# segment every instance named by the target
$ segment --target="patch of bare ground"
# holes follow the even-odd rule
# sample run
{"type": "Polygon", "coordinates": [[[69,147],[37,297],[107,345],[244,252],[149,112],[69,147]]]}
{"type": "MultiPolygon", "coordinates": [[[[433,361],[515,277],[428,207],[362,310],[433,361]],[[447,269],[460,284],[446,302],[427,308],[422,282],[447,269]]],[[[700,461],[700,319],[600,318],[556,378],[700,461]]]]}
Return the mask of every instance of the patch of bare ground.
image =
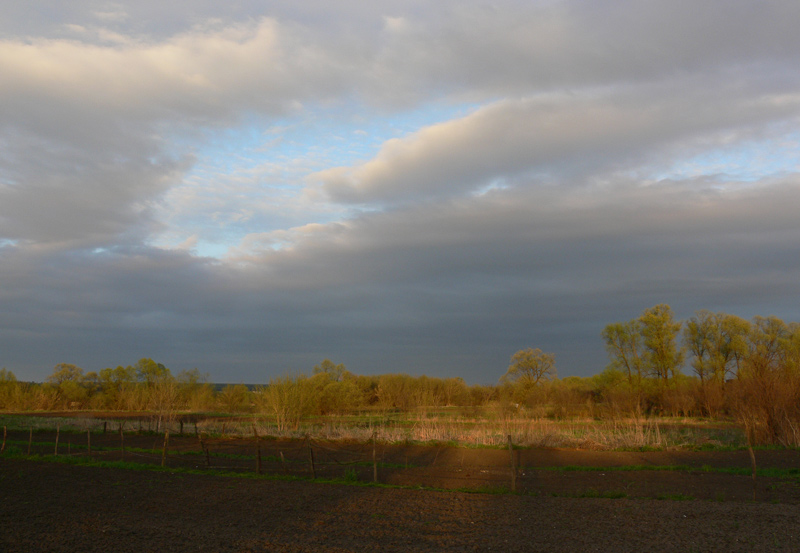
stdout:
{"type": "Polygon", "coordinates": [[[526,551],[667,551],[796,551],[800,549],[800,506],[743,501],[658,501],[650,499],[594,499],[550,496],[473,494],[425,490],[369,488],[298,481],[249,480],[208,475],[174,474],[66,465],[0,457],[0,552],[78,551],[159,552],[217,551],[222,552],[329,552],[526,551]]]}

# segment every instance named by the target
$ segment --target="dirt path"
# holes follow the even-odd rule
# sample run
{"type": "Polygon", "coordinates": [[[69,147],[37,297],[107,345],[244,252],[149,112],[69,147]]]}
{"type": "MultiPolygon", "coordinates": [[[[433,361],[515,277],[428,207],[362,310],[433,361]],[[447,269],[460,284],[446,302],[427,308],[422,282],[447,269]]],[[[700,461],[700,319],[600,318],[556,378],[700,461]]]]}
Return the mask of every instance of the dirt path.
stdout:
{"type": "Polygon", "coordinates": [[[75,466],[0,458],[0,550],[7,553],[56,551],[107,552],[186,552],[209,551],[232,552],[312,552],[543,551],[682,551],[777,551],[800,551],[800,505],[735,501],[670,501],[475,494],[398,489],[380,489],[338,485],[226,478],[208,475],[185,475],[75,466]]]}

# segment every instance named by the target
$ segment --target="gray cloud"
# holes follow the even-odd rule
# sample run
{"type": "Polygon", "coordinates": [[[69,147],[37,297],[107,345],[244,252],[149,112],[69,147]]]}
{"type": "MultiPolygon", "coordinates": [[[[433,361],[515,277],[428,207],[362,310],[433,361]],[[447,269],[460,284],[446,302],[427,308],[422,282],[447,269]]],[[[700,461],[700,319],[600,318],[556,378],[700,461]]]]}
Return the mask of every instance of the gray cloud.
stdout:
{"type": "MultiPolygon", "coordinates": [[[[800,182],[790,166],[740,182],[724,172],[751,142],[797,143],[800,6],[795,2],[652,2],[630,5],[579,1],[477,5],[463,1],[342,3],[203,2],[192,8],[156,3],[48,2],[48,11],[33,2],[5,7],[0,30],[0,363],[24,378],[43,379],[57,362],[70,361],[92,370],[153,356],[176,370],[198,367],[218,381],[262,381],[289,368],[306,370],[327,356],[358,372],[403,371],[465,376],[471,382],[496,382],[513,352],[528,345],[555,352],[562,374],[593,374],[606,364],[599,333],[607,322],[629,319],[656,303],[667,302],[684,318],[698,308],[799,319],[796,307],[800,231],[795,214],[800,182]],[[240,124],[256,121],[278,126],[302,114],[353,112],[366,121],[444,106],[463,106],[469,113],[385,142],[373,157],[348,166],[326,167],[296,182],[290,194],[272,181],[255,200],[236,187],[244,172],[217,184],[224,211],[246,210],[275,223],[248,235],[223,259],[213,259],[151,245],[172,228],[168,202],[191,203],[191,173],[206,154],[210,135],[235,136],[240,124]],[[696,178],[677,179],[674,166],[697,164],[696,178]],[[715,172],[704,166],[702,157],[713,153],[715,172]]],[[[210,214],[213,194],[196,201],[210,214]]],[[[191,234],[203,233],[203,222],[192,221],[191,234]]],[[[254,170],[248,191],[263,182],[254,170]]]]}
{"type": "Polygon", "coordinates": [[[606,323],[634,317],[645,307],[661,302],[671,302],[681,317],[701,307],[732,311],[747,316],[774,311],[789,318],[798,316],[785,305],[800,271],[793,203],[799,184],[789,182],[763,185],[732,194],[668,184],[601,195],[592,191],[566,202],[553,193],[501,192],[490,202],[476,200],[365,217],[332,235],[327,233],[287,249],[266,254],[237,269],[184,254],[146,250],[111,253],[32,257],[21,251],[5,251],[3,267],[18,267],[16,274],[3,269],[3,328],[25,358],[57,360],[64,350],[38,352],[38,343],[68,340],[77,360],[90,366],[115,363],[144,349],[175,367],[197,366],[218,375],[235,374],[246,380],[258,380],[288,368],[307,369],[317,356],[335,356],[362,372],[417,370],[433,374],[463,374],[471,381],[490,382],[499,377],[511,352],[531,344],[555,351],[565,374],[592,374],[605,364],[599,332],[606,323]],[[101,348],[91,346],[102,336],[101,348]]]}

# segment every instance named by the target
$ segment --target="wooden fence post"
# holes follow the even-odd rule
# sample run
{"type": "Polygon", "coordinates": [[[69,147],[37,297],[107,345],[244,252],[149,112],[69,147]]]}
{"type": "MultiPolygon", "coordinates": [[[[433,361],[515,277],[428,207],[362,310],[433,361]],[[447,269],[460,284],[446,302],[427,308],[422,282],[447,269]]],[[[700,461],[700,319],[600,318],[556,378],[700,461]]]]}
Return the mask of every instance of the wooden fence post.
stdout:
{"type": "Polygon", "coordinates": [[[4,451],[6,447],[7,429],[6,425],[5,427],[4,425],[3,434],[3,439],[2,446],[0,446],[0,453],[1,455],[4,451]]]}
{"type": "Polygon", "coordinates": [[[378,481],[378,471],[376,449],[376,443],[377,431],[373,431],[372,440],[373,449],[372,447],[373,467],[373,480],[376,484],[378,481]]]}
{"type": "Polygon", "coordinates": [[[510,455],[511,481],[511,489],[512,493],[516,493],[516,482],[517,472],[515,459],[513,445],[511,435],[508,435],[508,443],[510,455]]]}
{"type": "Polygon", "coordinates": [[[751,461],[752,469],[753,491],[753,501],[756,501],[757,485],[756,477],[757,470],[756,461],[754,453],[752,446],[748,444],[748,449],[751,461]]]}
{"type": "Polygon", "coordinates": [[[262,471],[262,464],[260,444],[259,437],[255,424],[253,424],[253,430],[256,446],[257,451],[256,466],[256,473],[260,475],[262,471]]]}
{"type": "Polygon", "coordinates": [[[754,451],[752,446],[755,441],[755,429],[749,424],[745,423],[745,429],[747,438],[748,450],[751,462],[752,469],[753,491],[753,501],[756,501],[757,481],[756,483],[757,469],[754,451]]]}
{"type": "Polygon", "coordinates": [[[310,466],[312,474],[312,479],[316,479],[315,465],[314,460],[313,450],[311,446],[311,441],[307,434],[306,439],[308,447],[309,457],[310,466]]]}
{"type": "Polygon", "coordinates": [[[169,435],[169,430],[168,427],[165,431],[164,443],[163,448],[162,455],[162,459],[161,466],[164,467],[166,466],[166,458],[168,445],[169,435]]]}
{"type": "Polygon", "coordinates": [[[91,456],[91,430],[87,430],[87,451],[89,456],[91,456]]]}
{"type": "Polygon", "coordinates": [[[57,456],[58,454],[59,432],[60,434],[60,425],[57,425],[57,428],[55,442],[54,455],[57,456]]]}
{"type": "Polygon", "coordinates": [[[31,455],[32,437],[32,427],[33,426],[29,427],[29,440],[27,454],[29,456],[31,455]]]}
{"type": "Polygon", "coordinates": [[[204,444],[202,434],[201,432],[199,435],[199,440],[201,448],[201,449],[205,455],[207,468],[210,468],[210,454],[208,446],[204,444]]]}
{"type": "Polygon", "coordinates": [[[123,427],[122,423],[120,423],[119,428],[119,433],[121,445],[121,460],[124,461],[125,452],[124,439],[123,427]]]}
{"type": "Polygon", "coordinates": [[[285,474],[287,472],[285,458],[282,450],[279,451],[282,465],[282,467],[285,474]]]}

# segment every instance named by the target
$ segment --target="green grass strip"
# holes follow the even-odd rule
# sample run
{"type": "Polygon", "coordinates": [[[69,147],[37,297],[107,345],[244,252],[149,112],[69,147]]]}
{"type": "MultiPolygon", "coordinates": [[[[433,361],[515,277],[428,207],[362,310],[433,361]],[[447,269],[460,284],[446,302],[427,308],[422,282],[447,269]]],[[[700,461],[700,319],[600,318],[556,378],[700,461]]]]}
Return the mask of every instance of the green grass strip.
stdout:
{"type": "MultiPolygon", "coordinates": [[[[7,451],[3,457],[38,462],[46,462],[97,468],[105,468],[178,474],[184,474],[270,481],[299,481],[313,483],[391,489],[410,489],[439,492],[502,495],[512,495],[510,490],[502,486],[486,486],[475,488],[464,488],[450,489],[426,486],[411,486],[361,481],[346,477],[342,478],[320,478],[314,479],[302,476],[281,474],[257,474],[253,472],[206,469],[196,469],[181,467],[164,467],[155,464],[124,461],[102,461],[84,457],[74,457],[50,455],[25,455],[20,453],[7,451]]],[[[621,490],[610,490],[602,491],[591,488],[576,494],[550,494],[554,497],[629,499],[628,493],[621,490]]],[[[655,499],[678,501],[695,500],[693,496],[678,494],[661,494],[655,499]]],[[[608,470],[601,467],[549,467],[545,470],[559,470],[565,468],[574,468],[596,470],[608,470]]],[[[538,495],[538,492],[521,492],[513,495],[538,495]]],[[[612,467],[617,470],[623,467],[612,467]]]]}
{"type": "MultiPolygon", "coordinates": [[[[589,466],[567,465],[568,466],[534,467],[526,467],[526,470],[534,470],[564,472],[625,472],[648,471],[695,472],[729,474],[748,476],[752,475],[752,469],[748,467],[715,467],[704,465],[700,467],[685,465],[647,465],[601,466],[589,466]]],[[[800,468],[761,468],[756,471],[757,476],[777,478],[800,478],[800,468]]]]}

